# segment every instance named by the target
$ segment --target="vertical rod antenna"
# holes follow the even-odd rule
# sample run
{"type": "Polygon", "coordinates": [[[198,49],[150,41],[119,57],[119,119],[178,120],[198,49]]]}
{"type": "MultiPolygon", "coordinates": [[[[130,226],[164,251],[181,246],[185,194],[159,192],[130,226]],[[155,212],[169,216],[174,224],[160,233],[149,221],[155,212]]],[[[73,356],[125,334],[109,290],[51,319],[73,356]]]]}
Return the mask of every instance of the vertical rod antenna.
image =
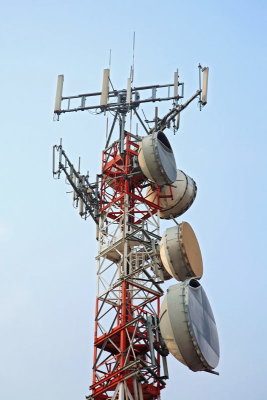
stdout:
{"type": "Polygon", "coordinates": [[[109,123],[108,116],[107,114],[106,121],[106,139],[107,141],[108,135],[109,123]]]}
{"type": "Polygon", "coordinates": [[[133,54],[132,59],[131,76],[131,81],[133,84],[134,76],[134,71],[135,55],[135,32],[134,30],[133,37],[133,45],[132,50],[133,54]]]}
{"type": "Polygon", "coordinates": [[[111,59],[112,53],[112,49],[110,49],[109,52],[109,69],[111,69],[111,59]]]}

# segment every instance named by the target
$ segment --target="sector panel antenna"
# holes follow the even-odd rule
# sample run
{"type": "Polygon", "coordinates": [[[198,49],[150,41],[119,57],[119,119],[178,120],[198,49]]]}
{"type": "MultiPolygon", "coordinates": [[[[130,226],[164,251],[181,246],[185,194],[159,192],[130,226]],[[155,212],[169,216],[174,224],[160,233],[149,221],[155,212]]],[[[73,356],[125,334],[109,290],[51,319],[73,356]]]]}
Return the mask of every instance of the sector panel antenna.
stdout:
{"type": "Polygon", "coordinates": [[[208,81],[209,69],[208,67],[204,67],[202,71],[203,71],[203,81],[202,96],[201,101],[202,105],[206,105],[207,104],[208,90],[208,81]]]}
{"type": "Polygon", "coordinates": [[[110,69],[104,69],[103,74],[102,88],[100,101],[100,105],[102,106],[106,106],[108,101],[109,87],[109,81],[110,69]]]}
{"type": "MultiPolygon", "coordinates": [[[[176,181],[170,186],[165,185],[160,188],[159,203],[161,208],[160,213],[160,218],[164,219],[168,219],[175,218],[181,215],[188,210],[194,201],[197,193],[197,187],[195,181],[181,170],[177,170],[176,181]]],[[[147,194],[147,199],[152,202],[157,201],[157,193],[155,192],[153,187],[149,187],[147,194]]]]}
{"type": "Polygon", "coordinates": [[[143,173],[146,177],[160,186],[168,184],[172,184],[176,178],[176,163],[174,155],[170,144],[167,138],[163,132],[159,131],[151,134],[143,138],[140,147],[138,157],[138,161],[141,169],[143,173]]]}
{"type": "Polygon", "coordinates": [[[59,75],[58,76],[57,82],[56,95],[55,100],[54,111],[55,113],[61,111],[61,109],[62,95],[63,91],[64,75],[63,74],[59,75]]]}
{"type": "Polygon", "coordinates": [[[160,243],[160,256],[164,267],[168,273],[178,281],[184,281],[189,278],[196,277],[201,278],[203,274],[203,265],[201,251],[195,234],[190,224],[186,222],[184,222],[169,228],[165,232],[160,243]]]}
{"type": "Polygon", "coordinates": [[[184,364],[193,371],[205,371],[210,372],[218,366],[220,352],[219,347],[219,342],[216,324],[211,307],[205,292],[199,282],[195,279],[190,279],[182,283],[170,287],[165,297],[161,307],[160,320],[160,328],[163,339],[171,354],[179,361],[184,364]]]}

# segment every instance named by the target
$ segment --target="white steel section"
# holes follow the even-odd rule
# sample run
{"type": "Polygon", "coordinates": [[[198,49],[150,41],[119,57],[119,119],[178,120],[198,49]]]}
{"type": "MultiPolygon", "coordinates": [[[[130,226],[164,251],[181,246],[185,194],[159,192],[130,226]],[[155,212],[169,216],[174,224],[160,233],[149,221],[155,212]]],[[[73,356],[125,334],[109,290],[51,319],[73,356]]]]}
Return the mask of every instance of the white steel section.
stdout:
{"type": "Polygon", "coordinates": [[[120,388],[120,384],[118,384],[111,399],[111,400],[115,400],[115,399],[120,388]]]}
{"type": "MultiPolygon", "coordinates": [[[[136,210],[135,206],[130,210],[128,198],[129,197],[125,196],[124,212],[117,220],[110,219],[104,214],[100,215],[99,226],[99,252],[97,258],[98,262],[97,275],[97,296],[102,305],[102,309],[99,315],[98,327],[102,333],[107,333],[111,328],[111,324],[116,315],[117,309],[121,302],[121,279],[127,279],[129,285],[128,289],[129,299],[134,306],[142,307],[146,306],[150,312],[156,313],[156,309],[149,303],[160,294],[154,283],[161,280],[154,273],[155,267],[153,263],[151,242],[146,237],[146,235],[158,236],[158,246],[159,244],[159,216],[153,215],[139,225],[133,226],[128,224],[129,217],[133,216],[136,210]]],[[[112,204],[106,211],[107,213],[114,209],[112,204]]]]}
{"type": "Polygon", "coordinates": [[[138,382],[139,396],[140,400],[143,400],[143,394],[141,382],[138,382]]]}
{"type": "Polygon", "coordinates": [[[124,386],[122,381],[119,385],[120,386],[119,389],[119,400],[124,400],[124,386]]]}

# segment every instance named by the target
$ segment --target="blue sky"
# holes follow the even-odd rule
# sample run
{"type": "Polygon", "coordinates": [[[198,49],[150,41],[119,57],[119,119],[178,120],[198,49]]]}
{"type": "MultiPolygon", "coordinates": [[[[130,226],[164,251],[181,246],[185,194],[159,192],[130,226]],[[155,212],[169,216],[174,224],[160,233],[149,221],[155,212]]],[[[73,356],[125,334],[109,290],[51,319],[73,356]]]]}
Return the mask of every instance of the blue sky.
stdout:
{"type": "Polygon", "coordinates": [[[266,285],[265,280],[266,258],[266,71],[267,58],[266,43],[267,6],[265,1],[186,1],[75,1],[1,1],[0,6],[0,61],[1,145],[0,149],[2,198],[0,212],[0,344],[1,352],[0,375],[0,397],[9,400],[17,396],[23,400],[70,400],[83,398],[91,381],[92,328],[95,294],[95,256],[97,252],[93,222],[81,220],[73,208],[64,181],[53,181],[51,171],[51,148],[62,136],[64,146],[72,159],[82,156],[82,168],[89,169],[92,177],[100,170],[100,154],[105,140],[105,118],[87,113],[64,115],[59,122],[54,122],[52,114],[57,74],[65,74],[64,93],[69,94],[100,90],[102,71],[108,64],[109,49],[112,49],[111,78],[117,87],[125,87],[132,58],[132,35],[136,31],[135,85],[170,82],[177,67],[185,84],[185,96],[190,97],[198,87],[197,64],[210,66],[209,103],[200,114],[195,103],[182,113],[180,135],[168,134],[176,156],[177,164],[196,180],[199,190],[194,205],[180,220],[187,220],[195,229],[203,254],[205,273],[202,281],[213,308],[218,327],[221,346],[220,376],[192,372],[169,356],[170,380],[162,395],[163,400],[174,397],[183,400],[215,398],[221,400],[232,398],[261,400],[266,397],[265,359],[266,355],[266,285]]]}

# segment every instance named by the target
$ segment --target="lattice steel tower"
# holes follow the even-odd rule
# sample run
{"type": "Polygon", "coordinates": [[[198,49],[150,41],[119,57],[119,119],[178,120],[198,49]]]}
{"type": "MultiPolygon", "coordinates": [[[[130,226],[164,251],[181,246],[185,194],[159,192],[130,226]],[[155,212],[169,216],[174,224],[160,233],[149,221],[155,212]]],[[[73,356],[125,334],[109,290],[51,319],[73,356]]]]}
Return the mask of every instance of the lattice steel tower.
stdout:
{"type": "MultiPolygon", "coordinates": [[[[92,217],[96,224],[98,245],[97,266],[97,289],[95,311],[94,334],[93,369],[90,399],[99,400],[151,400],[158,399],[168,377],[168,371],[166,357],[169,351],[162,337],[159,325],[160,299],[163,294],[161,283],[171,277],[164,267],[160,255],[159,246],[161,238],[159,230],[160,213],[164,211],[165,203],[174,199],[174,188],[173,183],[176,179],[176,165],[170,144],[163,131],[168,128],[178,131],[180,112],[197,97],[200,107],[207,103],[207,88],[208,68],[199,67],[199,76],[203,75],[203,83],[192,97],[183,104],[184,84],[179,82],[178,72],[174,72],[174,82],[169,84],[133,87],[132,77],[128,79],[127,88],[120,90],[110,89],[110,69],[104,69],[102,88],[101,92],[70,96],[63,96],[63,75],[58,75],[58,81],[54,115],[59,119],[60,114],[76,111],[93,110],[112,114],[113,120],[102,155],[101,173],[97,175],[95,183],[89,183],[89,175],[82,175],[79,168],[75,168],[60,145],[55,145],[53,150],[53,174],[57,179],[63,171],[72,187],[74,203],[83,218],[92,217]],[[142,103],[155,103],[161,101],[171,101],[171,109],[163,118],[159,118],[158,107],[154,110],[152,119],[148,121],[140,116],[138,110],[142,103]],[[142,132],[128,132],[125,127],[128,116],[136,118],[142,132]],[[80,100],[78,107],[71,104],[80,100]]],[[[184,206],[183,213],[190,205],[190,199],[184,206]]],[[[175,213],[170,212],[167,218],[174,218],[175,213]]]]}

